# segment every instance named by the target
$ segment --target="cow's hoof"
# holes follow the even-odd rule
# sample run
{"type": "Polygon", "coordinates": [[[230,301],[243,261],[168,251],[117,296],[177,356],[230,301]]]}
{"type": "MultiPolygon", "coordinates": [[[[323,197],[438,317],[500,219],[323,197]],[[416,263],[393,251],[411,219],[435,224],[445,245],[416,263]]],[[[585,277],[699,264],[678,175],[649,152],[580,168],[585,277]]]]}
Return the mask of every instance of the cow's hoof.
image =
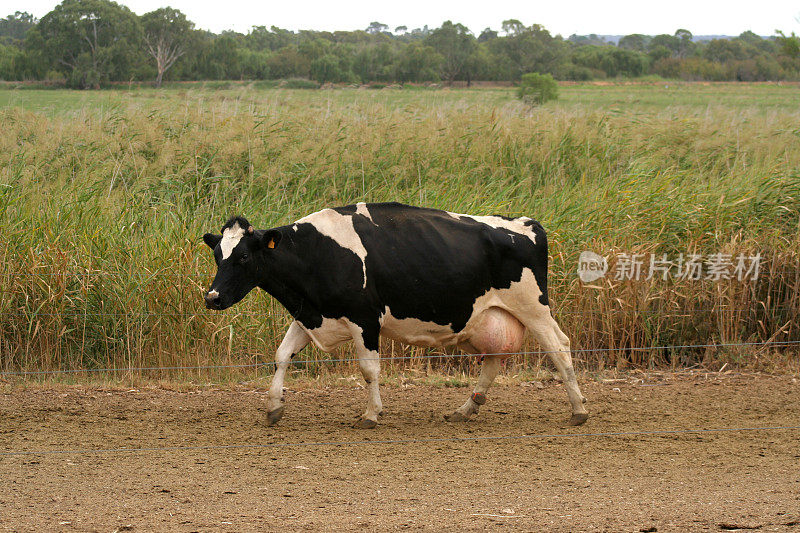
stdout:
{"type": "Polygon", "coordinates": [[[361,417],[353,426],[354,428],[359,429],[374,429],[377,425],[377,421],[361,417]]]}
{"type": "Polygon", "coordinates": [[[458,411],[454,411],[453,413],[444,415],[445,420],[449,422],[465,422],[469,420],[469,417],[465,416],[465,415],[458,411]]]}
{"type": "Polygon", "coordinates": [[[271,426],[275,425],[282,418],[284,411],[284,407],[282,406],[272,411],[268,412],[268,425],[271,426]]]}
{"type": "Polygon", "coordinates": [[[578,426],[583,424],[587,421],[589,416],[588,413],[574,413],[568,422],[568,426],[578,426]]]}

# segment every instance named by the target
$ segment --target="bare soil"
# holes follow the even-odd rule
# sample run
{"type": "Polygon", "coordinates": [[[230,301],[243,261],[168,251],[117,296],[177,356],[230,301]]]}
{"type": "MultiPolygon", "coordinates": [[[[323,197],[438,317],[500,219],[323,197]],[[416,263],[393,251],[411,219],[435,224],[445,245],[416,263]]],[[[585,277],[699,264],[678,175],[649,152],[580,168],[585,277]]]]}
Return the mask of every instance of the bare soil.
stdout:
{"type": "Polygon", "coordinates": [[[668,375],[581,383],[592,416],[582,428],[563,427],[570,414],[563,387],[557,382],[492,387],[480,415],[466,424],[447,424],[441,417],[464,401],[470,390],[413,384],[383,387],[385,414],[376,430],[355,430],[349,426],[364,407],[365,392],[356,387],[288,390],[285,419],[276,427],[266,427],[265,390],[198,390],[179,392],[159,389],[111,390],[96,388],[12,388],[0,397],[0,531],[186,531],[387,530],[410,529],[471,531],[476,530],[650,531],[721,530],[757,528],[761,531],[787,531],[800,529],[800,432],[796,429],[614,435],[596,434],[674,430],[800,426],[800,385],[795,377],[668,375]],[[12,455],[7,452],[72,450],[62,453],[12,455]],[[417,439],[421,442],[384,443],[379,441],[417,439]]]}

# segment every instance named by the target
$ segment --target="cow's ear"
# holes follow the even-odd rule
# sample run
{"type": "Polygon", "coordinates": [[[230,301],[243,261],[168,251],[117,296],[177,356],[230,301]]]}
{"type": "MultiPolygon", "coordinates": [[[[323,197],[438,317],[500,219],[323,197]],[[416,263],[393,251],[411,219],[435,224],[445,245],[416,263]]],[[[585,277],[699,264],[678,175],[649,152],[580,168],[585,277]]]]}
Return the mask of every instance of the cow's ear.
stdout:
{"type": "Polygon", "coordinates": [[[262,242],[265,247],[269,249],[274,249],[278,246],[281,239],[282,235],[279,230],[275,229],[265,231],[262,237],[262,242]]]}
{"type": "Polygon", "coordinates": [[[222,239],[221,235],[206,233],[203,237],[204,243],[209,246],[213,251],[222,239]]]}

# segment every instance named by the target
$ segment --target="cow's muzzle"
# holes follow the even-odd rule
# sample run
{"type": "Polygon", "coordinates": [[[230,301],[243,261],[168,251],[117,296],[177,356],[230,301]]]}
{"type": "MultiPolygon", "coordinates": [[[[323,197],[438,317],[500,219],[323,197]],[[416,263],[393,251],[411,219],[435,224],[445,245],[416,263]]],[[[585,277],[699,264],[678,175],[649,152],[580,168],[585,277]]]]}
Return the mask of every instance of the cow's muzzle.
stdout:
{"type": "Polygon", "coordinates": [[[207,292],[204,298],[206,307],[209,309],[220,310],[221,308],[220,296],[218,292],[214,290],[207,292]]]}

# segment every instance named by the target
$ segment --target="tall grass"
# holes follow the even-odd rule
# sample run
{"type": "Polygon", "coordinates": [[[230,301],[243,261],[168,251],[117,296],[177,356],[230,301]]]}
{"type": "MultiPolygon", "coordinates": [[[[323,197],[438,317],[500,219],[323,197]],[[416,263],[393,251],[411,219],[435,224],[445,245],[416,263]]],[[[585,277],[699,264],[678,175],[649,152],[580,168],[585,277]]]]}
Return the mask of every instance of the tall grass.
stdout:
{"type": "MultiPolygon", "coordinates": [[[[298,91],[249,87],[216,91],[193,90],[106,92],[101,104],[45,112],[12,106],[0,109],[0,228],[0,366],[1,370],[241,364],[270,360],[290,319],[270,297],[254,292],[239,305],[222,313],[204,310],[201,297],[216,268],[199,236],[218,229],[231,214],[243,213],[260,228],[283,224],[323,207],[362,201],[398,201],[468,213],[534,216],[549,230],[551,249],[551,297],[557,318],[577,349],[614,349],[575,354],[588,367],[719,365],[728,362],[751,365],[797,355],[796,348],[768,354],[756,348],[630,350],[635,347],[799,339],[800,297],[800,114],[794,94],[780,92],[766,107],[758,98],[760,89],[741,87],[736,105],[698,104],[695,89],[684,85],[685,106],[673,91],[657,105],[597,101],[605,87],[562,88],[564,103],[532,109],[514,100],[510,91],[298,91]],[[584,285],[576,276],[577,256],[584,249],[612,256],[616,253],[762,253],[762,272],[757,281],[604,280],[584,285]],[[741,103],[751,90],[752,104],[741,103]]],[[[389,343],[387,353],[416,356],[408,365],[421,365],[424,351],[389,343]]],[[[538,363],[539,355],[518,359],[521,365],[538,363]]],[[[320,361],[327,357],[312,350],[306,355],[320,361]]]]}

